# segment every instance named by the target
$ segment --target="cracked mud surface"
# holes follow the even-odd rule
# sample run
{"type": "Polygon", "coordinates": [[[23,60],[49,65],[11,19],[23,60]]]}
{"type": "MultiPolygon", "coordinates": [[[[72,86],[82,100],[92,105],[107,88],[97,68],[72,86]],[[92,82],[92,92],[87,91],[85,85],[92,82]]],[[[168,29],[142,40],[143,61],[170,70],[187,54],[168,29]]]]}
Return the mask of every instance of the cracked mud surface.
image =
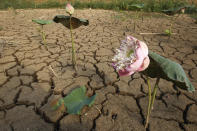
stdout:
{"type": "MultiPolygon", "coordinates": [[[[47,49],[43,45],[39,33],[37,29],[39,26],[31,22],[32,19],[51,19],[58,14],[65,14],[65,11],[61,9],[41,9],[39,10],[19,10],[15,13],[10,11],[0,11],[0,26],[4,27],[0,32],[0,130],[5,131],[27,131],[25,130],[62,131],[66,130],[73,131],[85,131],[89,130],[108,131],[131,131],[129,130],[143,131],[148,101],[147,86],[145,82],[144,77],[137,73],[130,77],[119,77],[115,71],[111,66],[111,60],[114,54],[115,49],[120,46],[120,41],[125,38],[125,35],[132,35],[141,40],[146,42],[150,50],[154,51],[177,62],[182,65],[187,75],[195,87],[197,87],[197,30],[196,25],[192,19],[186,15],[180,15],[173,24],[172,30],[177,35],[172,35],[170,39],[166,36],[156,35],[139,35],[139,33],[161,32],[170,27],[170,18],[157,14],[146,14],[142,22],[142,18],[134,19],[134,12],[123,13],[101,10],[76,10],[75,16],[89,19],[90,25],[86,27],[83,26],[73,31],[75,39],[77,54],[78,71],[77,76],[71,65],[71,44],[69,30],[65,28],[60,24],[51,24],[44,27],[47,37],[47,49]],[[64,112],[56,112],[51,109],[51,102],[58,98],[65,97],[68,93],[79,85],[84,85],[88,88],[87,93],[90,96],[96,93],[97,95],[94,105],[91,108],[85,107],[80,116],[74,115],[69,115],[64,112]],[[54,75],[49,67],[50,65],[58,76],[58,78],[54,75]]],[[[173,83],[163,80],[161,80],[157,94],[155,104],[151,116],[149,126],[147,130],[152,131],[158,130],[165,131],[167,130],[172,131],[176,130],[193,131],[197,130],[197,92],[191,93],[178,89],[173,83]]],[[[155,79],[151,79],[151,84],[154,85],[155,79]]]]}

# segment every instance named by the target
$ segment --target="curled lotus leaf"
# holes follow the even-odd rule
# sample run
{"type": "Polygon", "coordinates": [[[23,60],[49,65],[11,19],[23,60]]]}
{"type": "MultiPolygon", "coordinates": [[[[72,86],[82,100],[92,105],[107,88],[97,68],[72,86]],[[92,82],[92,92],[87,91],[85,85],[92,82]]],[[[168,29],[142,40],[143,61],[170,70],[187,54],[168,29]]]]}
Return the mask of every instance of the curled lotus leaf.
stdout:
{"type": "Polygon", "coordinates": [[[43,20],[37,19],[33,19],[32,21],[38,24],[43,25],[51,24],[53,21],[51,20],[43,20]]]}
{"type": "Polygon", "coordinates": [[[89,24],[89,21],[86,19],[78,18],[70,16],[60,15],[56,15],[53,20],[55,23],[60,23],[66,27],[66,28],[70,29],[70,19],[71,17],[71,21],[72,29],[76,29],[83,25],[86,26],[90,25],[89,24]]]}

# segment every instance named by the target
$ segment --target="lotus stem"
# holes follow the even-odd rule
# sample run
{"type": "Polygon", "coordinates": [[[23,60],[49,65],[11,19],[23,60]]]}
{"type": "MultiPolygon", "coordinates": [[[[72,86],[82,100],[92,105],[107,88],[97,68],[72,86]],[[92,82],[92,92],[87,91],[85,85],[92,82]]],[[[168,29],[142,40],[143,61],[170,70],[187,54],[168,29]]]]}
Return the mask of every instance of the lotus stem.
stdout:
{"type": "Polygon", "coordinates": [[[42,35],[43,39],[43,42],[46,47],[46,35],[44,31],[42,32],[43,36],[42,35]]]}
{"type": "Polygon", "coordinates": [[[140,10],[141,14],[141,18],[142,22],[144,21],[143,12],[141,8],[140,10]]]}
{"type": "Polygon", "coordinates": [[[167,35],[171,36],[172,34],[172,25],[174,24],[171,23],[169,31],[169,34],[167,35]]]}
{"type": "Polygon", "coordinates": [[[71,19],[72,15],[70,15],[70,31],[72,44],[72,64],[74,69],[76,70],[76,58],[75,45],[72,32],[72,26],[71,19]]]}
{"type": "Polygon", "coordinates": [[[174,17],[176,18],[172,17],[172,18],[169,31],[170,31],[169,37],[170,36],[173,34],[172,31],[172,27],[177,18],[181,15],[179,13],[178,16],[174,17]],[[174,18],[174,19],[173,20],[173,18],[174,18]]]}
{"type": "Polygon", "coordinates": [[[153,93],[152,97],[151,101],[152,99],[151,104],[151,109],[153,109],[154,102],[156,94],[158,87],[158,83],[159,85],[160,78],[157,78],[154,89],[153,88],[153,93]]]}
{"type": "Polygon", "coordinates": [[[154,103],[156,94],[157,91],[160,78],[157,78],[153,91],[153,95],[151,97],[151,88],[149,80],[149,78],[147,78],[147,80],[149,91],[149,97],[148,110],[146,120],[145,128],[147,128],[149,123],[149,116],[150,118],[151,111],[153,108],[154,103]]]}
{"type": "Polygon", "coordinates": [[[147,128],[149,121],[150,112],[151,108],[151,98],[152,98],[151,93],[152,91],[151,90],[150,81],[149,83],[149,78],[147,77],[148,91],[149,98],[148,107],[147,115],[146,120],[145,128],[147,128]]]}
{"type": "Polygon", "coordinates": [[[41,25],[41,32],[43,44],[46,46],[46,35],[43,28],[43,25],[41,25]]]}

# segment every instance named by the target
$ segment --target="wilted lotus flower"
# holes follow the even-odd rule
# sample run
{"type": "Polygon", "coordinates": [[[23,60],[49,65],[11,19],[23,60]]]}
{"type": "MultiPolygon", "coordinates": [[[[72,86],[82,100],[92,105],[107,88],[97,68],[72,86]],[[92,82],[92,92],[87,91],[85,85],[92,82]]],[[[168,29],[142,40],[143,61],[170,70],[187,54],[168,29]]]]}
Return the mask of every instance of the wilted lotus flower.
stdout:
{"type": "Polygon", "coordinates": [[[147,45],[143,42],[138,40],[135,38],[131,36],[127,36],[125,40],[123,40],[121,45],[119,50],[118,48],[116,54],[112,60],[113,62],[113,67],[116,69],[120,76],[128,76],[133,74],[133,73],[145,70],[148,66],[150,62],[148,55],[148,49],[147,45]]]}
{"type": "Polygon", "coordinates": [[[66,12],[70,15],[72,15],[74,13],[74,9],[72,5],[68,3],[66,6],[66,12]]]}

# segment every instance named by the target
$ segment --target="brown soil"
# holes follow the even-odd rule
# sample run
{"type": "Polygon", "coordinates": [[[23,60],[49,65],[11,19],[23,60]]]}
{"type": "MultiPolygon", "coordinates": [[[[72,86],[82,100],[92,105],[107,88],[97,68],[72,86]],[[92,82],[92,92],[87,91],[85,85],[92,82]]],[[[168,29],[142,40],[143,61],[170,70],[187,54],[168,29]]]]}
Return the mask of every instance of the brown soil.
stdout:
{"type": "MultiPolygon", "coordinates": [[[[42,43],[41,38],[37,29],[39,26],[31,21],[33,19],[51,19],[58,14],[65,14],[65,11],[60,9],[42,9],[38,10],[0,11],[0,25],[2,29],[0,32],[0,113],[0,130],[6,131],[9,130],[23,131],[30,130],[41,130],[45,131],[56,130],[70,130],[74,131],[78,130],[119,131],[129,131],[134,130],[139,131],[144,130],[144,123],[147,110],[148,95],[147,94],[147,86],[142,76],[138,72],[130,77],[119,77],[111,65],[111,60],[114,54],[115,49],[120,46],[120,42],[127,35],[132,35],[147,43],[149,49],[159,54],[174,60],[182,65],[189,78],[195,87],[197,87],[197,26],[194,22],[194,20],[186,15],[180,15],[175,21],[172,28],[173,33],[178,33],[170,37],[159,35],[141,35],[138,33],[162,33],[166,29],[170,27],[170,22],[171,18],[160,14],[144,14],[143,21],[140,16],[136,20],[134,12],[117,12],[102,10],[75,10],[75,16],[89,19],[91,25],[80,27],[74,31],[77,52],[78,74],[76,75],[71,65],[71,44],[69,30],[65,28],[60,24],[52,24],[44,26],[47,36],[47,49],[42,43]],[[52,111],[50,103],[56,99],[64,96],[79,85],[85,85],[88,89],[88,95],[97,94],[95,104],[91,107],[84,108],[80,116],[59,112],[52,111]],[[48,67],[51,66],[58,76],[58,79],[48,67]]],[[[170,82],[163,80],[160,83],[153,111],[150,119],[149,130],[153,131],[157,130],[166,131],[182,130],[193,131],[197,129],[197,92],[189,93],[186,91],[180,90],[170,82]]],[[[154,84],[155,78],[150,83],[154,84]]]]}

